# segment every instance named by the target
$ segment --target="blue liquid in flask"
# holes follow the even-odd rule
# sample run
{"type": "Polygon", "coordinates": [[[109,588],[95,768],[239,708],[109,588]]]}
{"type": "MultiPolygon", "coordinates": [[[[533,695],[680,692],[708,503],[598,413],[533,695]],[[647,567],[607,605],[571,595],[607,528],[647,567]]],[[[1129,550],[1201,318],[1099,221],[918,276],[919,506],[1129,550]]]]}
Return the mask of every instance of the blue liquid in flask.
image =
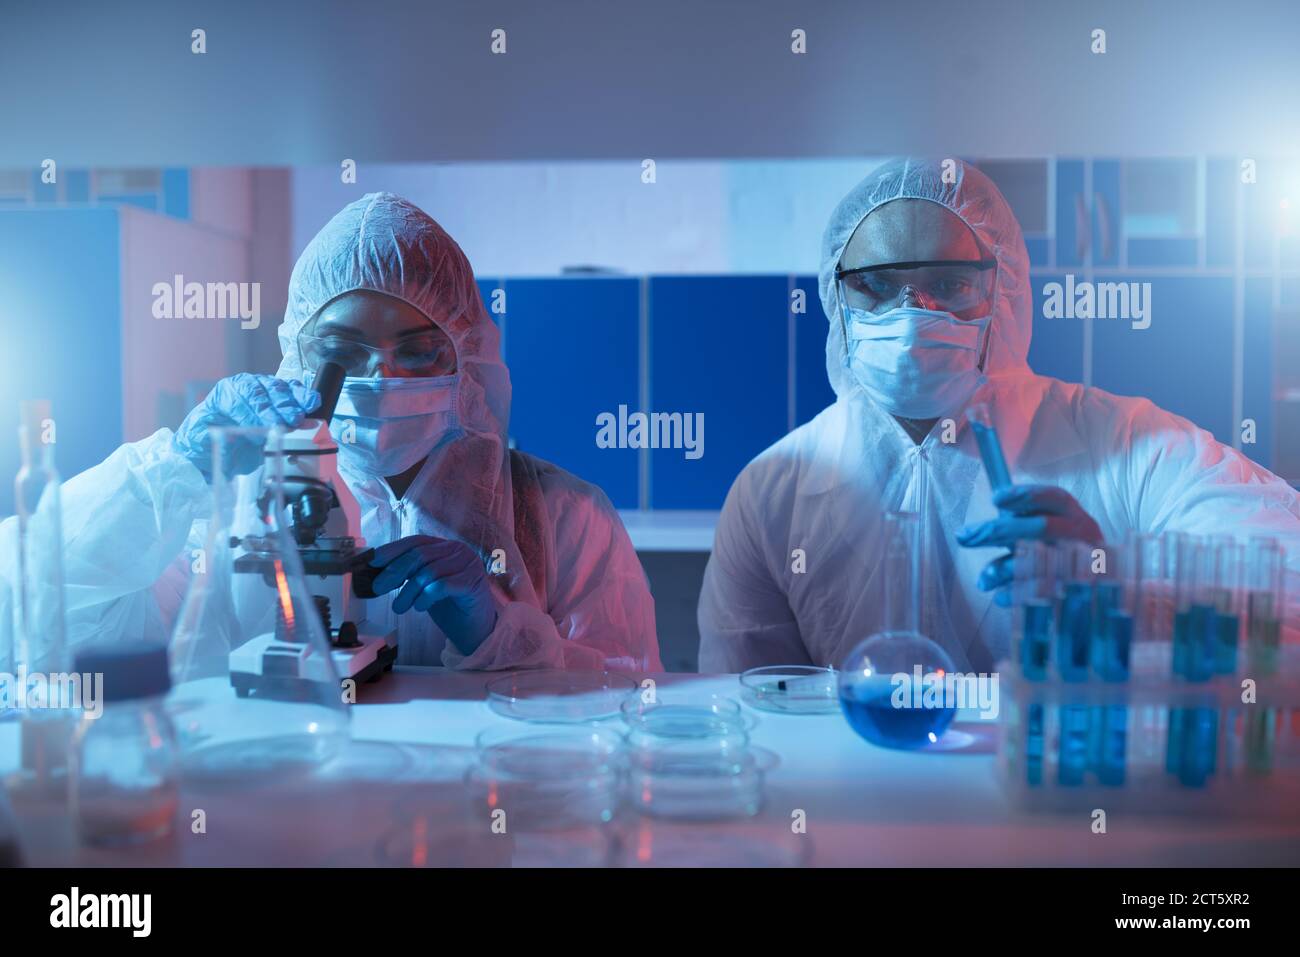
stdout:
{"type": "Polygon", "coordinates": [[[849,688],[840,693],[841,706],[853,730],[872,744],[895,749],[917,749],[938,741],[953,720],[957,709],[946,707],[896,707],[892,689],[866,688],[849,688]]]}

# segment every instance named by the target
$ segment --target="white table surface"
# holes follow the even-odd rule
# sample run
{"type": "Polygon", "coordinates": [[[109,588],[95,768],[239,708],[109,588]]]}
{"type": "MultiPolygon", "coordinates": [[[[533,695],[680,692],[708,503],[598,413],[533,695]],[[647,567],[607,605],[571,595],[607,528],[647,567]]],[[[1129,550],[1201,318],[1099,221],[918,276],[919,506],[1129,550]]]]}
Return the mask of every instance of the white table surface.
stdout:
{"type": "Polygon", "coordinates": [[[619,515],[628,533],[635,551],[669,551],[708,552],[712,549],[716,525],[720,513],[715,510],[620,510],[619,515]]]}
{"type": "MultiPolygon", "coordinates": [[[[653,821],[628,811],[599,837],[601,850],[588,848],[589,835],[506,838],[489,834],[486,816],[471,811],[462,777],[471,763],[473,738],[487,726],[521,726],[489,710],[483,686],[497,674],[447,672],[442,669],[402,668],[364,690],[352,713],[353,742],[346,757],[310,779],[182,792],[179,832],[171,839],[149,847],[114,851],[79,849],[59,809],[15,803],[26,863],[37,865],[247,865],[370,866],[391,862],[378,848],[404,844],[402,835],[450,835],[446,841],[429,839],[434,851],[401,855],[409,863],[492,863],[693,863],[681,853],[704,854],[707,863],[797,862],[823,866],[995,866],[1040,865],[1164,866],[1291,865],[1300,864],[1300,819],[1293,815],[1241,821],[1110,815],[1106,834],[1093,834],[1089,808],[1067,816],[1013,811],[994,774],[994,728],[986,723],[958,722],[974,741],[963,751],[936,753],[888,751],[856,737],[840,715],[798,716],[753,711],[752,743],[770,753],[764,810],[757,818],[739,824],[676,824],[653,821]],[[194,807],[206,812],[207,833],[193,835],[188,827],[194,807]],[[806,834],[793,834],[791,824],[796,809],[806,814],[806,834]]],[[[736,676],[663,675],[656,681],[737,695],[736,676]]],[[[11,766],[16,758],[16,727],[0,724],[0,767],[11,766]]]]}

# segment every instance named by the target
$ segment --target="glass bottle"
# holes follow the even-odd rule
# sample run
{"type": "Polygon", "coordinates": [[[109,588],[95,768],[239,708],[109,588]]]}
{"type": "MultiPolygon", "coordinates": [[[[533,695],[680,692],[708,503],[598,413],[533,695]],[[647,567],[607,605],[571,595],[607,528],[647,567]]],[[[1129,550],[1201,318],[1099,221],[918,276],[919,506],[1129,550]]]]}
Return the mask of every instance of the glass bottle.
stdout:
{"type": "Polygon", "coordinates": [[[174,728],[162,702],[170,686],[167,651],[165,645],[132,643],[88,648],[77,654],[75,672],[96,683],[99,695],[83,713],[72,740],[69,782],[69,794],[73,823],[81,843],[93,846],[145,843],[163,837],[172,831],[178,802],[178,752],[174,728]]]}
{"type": "Polygon", "coordinates": [[[66,774],[67,745],[71,727],[70,703],[56,699],[66,667],[60,490],[60,480],[54,464],[56,429],[49,400],[34,400],[21,403],[19,434],[21,466],[15,480],[16,542],[10,637],[14,700],[6,710],[19,715],[21,726],[21,768],[7,783],[15,794],[35,793],[48,796],[62,793],[66,774]]]}

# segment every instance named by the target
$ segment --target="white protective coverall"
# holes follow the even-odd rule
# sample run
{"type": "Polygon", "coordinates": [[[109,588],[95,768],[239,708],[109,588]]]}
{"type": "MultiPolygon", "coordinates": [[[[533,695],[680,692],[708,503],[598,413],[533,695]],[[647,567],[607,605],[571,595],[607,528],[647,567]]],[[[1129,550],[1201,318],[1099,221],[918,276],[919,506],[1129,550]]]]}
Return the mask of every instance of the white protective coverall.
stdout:
{"type": "MultiPolygon", "coordinates": [[[[303,379],[296,338],[303,325],[330,301],[351,290],[370,290],[392,295],[438,321],[456,348],[459,380],[457,419],[462,433],[429,458],[400,500],[383,479],[348,472],[348,459],[340,456],[340,470],[362,509],[362,534],[370,547],[415,534],[462,540],[486,557],[503,549],[505,573],[489,576],[498,611],[496,627],[469,658],[461,655],[423,611],[394,616],[390,608],[397,591],[368,603],[368,616],[398,629],[399,662],[476,669],[531,667],[660,671],[653,605],[643,570],[615,510],[601,490],[542,460],[508,448],[507,433],[512,384],[500,353],[500,332],[484,309],[469,263],[457,244],[423,211],[393,194],[376,193],[349,204],[311,241],[294,268],[279,337],[284,357],[278,376],[303,379]]],[[[189,547],[200,548],[212,493],[198,469],[173,448],[171,430],[162,429],[147,438],[123,445],[102,463],[72,478],[63,488],[66,598],[70,646],[109,636],[161,639],[169,635],[188,583],[189,547]]],[[[12,518],[0,533],[0,578],[12,580],[12,518]]]]}
{"type": "Polygon", "coordinates": [[[954,537],[959,528],[997,517],[973,437],[960,409],[952,409],[956,442],[942,442],[942,422],[917,446],[890,413],[870,401],[846,365],[846,336],[835,273],[851,235],[870,211],[894,199],[915,198],[939,203],[962,219],[999,263],[984,380],[970,402],[989,401],[1014,482],[1052,484],[1069,492],[1098,523],[1107,541],[1119,542],[1127,532],[1160,533],[1171,531],[1276,536],[1288,551],[1288,640],[1300,639],[1300,497],[1286,483],[1190,423],[1142,398],[1128,398],[1034,374],[1027,365],[1033,310],[1028,257],[1019,224],[994,184],[974,167],[958,163],[955,182],[944,183],[939,163],[897,159],[877,168],[839,203],[823,236],[819,294],[829,323],[825,364],[838,401],[756,457],[733,483],[721,514],[699,604],[701,672],[734,672],[764,664],[812,663],[839,667],[852,647],[882,625],[883,519],[888,511],[920,511],[929,553],[922,627],[951,654],[958,670],[987,672],[1010,651],[1011,616],[976,586],[981,569],[1003,550],[959,548],[954,537]]]}

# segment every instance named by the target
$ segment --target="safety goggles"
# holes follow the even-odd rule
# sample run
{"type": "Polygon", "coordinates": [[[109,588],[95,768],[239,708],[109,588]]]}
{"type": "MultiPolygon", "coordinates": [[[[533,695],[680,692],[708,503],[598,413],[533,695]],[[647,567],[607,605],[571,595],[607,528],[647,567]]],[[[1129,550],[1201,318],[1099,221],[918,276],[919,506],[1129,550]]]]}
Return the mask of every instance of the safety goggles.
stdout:
{"type": "Polygon", "coordinates": [[[353,339],[337,336],[320,337],[303,333],[297,338],[302,368],[315,372],[326,360],[341,364],[349,377],[377,377],[383,368],[394,369],[407,376],[434,376],[446,373],[449,365],[454,365],[454,350],[449,341],[432,330],[428,333],[420,332],[403,339],[391,347],[378,347],[353,339]]]}
{"type": "Polygon", "coordinates": [[[902,305],[905,299],[914,299],[924,308],[951,313],[961,319],[980,319],[991,311],[997,275],[996,260],[942,260],[901,262],[836,270],[841,300],[848,307],[879,315],[902,305]]]}

